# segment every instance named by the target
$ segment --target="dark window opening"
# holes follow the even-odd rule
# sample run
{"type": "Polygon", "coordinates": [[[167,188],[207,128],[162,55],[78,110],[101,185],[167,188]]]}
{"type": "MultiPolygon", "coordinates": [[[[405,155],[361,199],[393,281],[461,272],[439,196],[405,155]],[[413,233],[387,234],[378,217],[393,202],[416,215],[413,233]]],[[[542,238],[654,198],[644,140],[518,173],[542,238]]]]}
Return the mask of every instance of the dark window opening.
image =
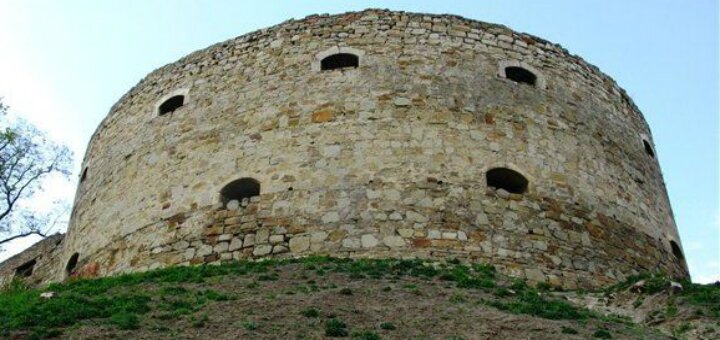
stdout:
{"type": "Polygon", "coordinates": [[[672,252],[675,257],[680,260],[684,260],[684,256],[680,248],[676,242],[671,240],[670,243],[672,252]]]}
{"type": "Polygon", "coordinates": [[[74,253],[69,260],[67,264],[65,269],[67,276],[70,276],[74,274],[78,263],[79,254],[78,253],[74,253]]]}
{"type": "Polygon", "coordinates": [[[88,168],[86,167],[83,171],[81,175],[80,180],[81,183],[85,181],[87,177],[88,168]]]}
{"type": "Polygon", "coordinates": [[[256,180],[252,178],[242,178],[229,183],[221,189],[221,197],[223,205],[227,205],[228,202],[232,200],[242,201],[245,198],[250,198],[254,196],[259,196],[260,192],[260,183],[256,180]]]}
{"type": "Polygon", "coordinates": [[[512,66],[505,68],[505,74],[506,78],[518,83],[522,83],[534,86],[536,84],[537,76],[525,68],[512,66]]]}
{"type": "Polygon", "coordinates": [[[357,68],[359,64],[359,59],[357,55],[346,53],[338,53],[340,54],[335,54],[322,59],[321,64],[321,71],[330,70],[346,68],[352,67],[357,68]]]}
{"type": "Polygon", "coordinates": [[[159,115],[164,115],[168,113],[172,113],[173,112],[184,105],[184,95],[177,95],[168,99],[160,105],[159,110],[159,115]]]}
{"type": "Polygon", "coordinates": [[[36,263],[36,259],[32,259],[34,260],[29,261],[15,269],[15,277],[30,277],[32,274],[36,263]]]}
{"type": "Polygon", "coordinates": [[[520,194],[527,192],[528,180],[523,175],[513,170],[505,168],[495,168],[490,170],[486,174],[487,186],[499,189],[503,189],[511,193],[520,194]]]}
{"type": "Polygon", "coordinates": [[[643,140],[643,144],[646,152],[647,154],[654,158],[655,156],[653,148],[647,140],[643,140]]]}

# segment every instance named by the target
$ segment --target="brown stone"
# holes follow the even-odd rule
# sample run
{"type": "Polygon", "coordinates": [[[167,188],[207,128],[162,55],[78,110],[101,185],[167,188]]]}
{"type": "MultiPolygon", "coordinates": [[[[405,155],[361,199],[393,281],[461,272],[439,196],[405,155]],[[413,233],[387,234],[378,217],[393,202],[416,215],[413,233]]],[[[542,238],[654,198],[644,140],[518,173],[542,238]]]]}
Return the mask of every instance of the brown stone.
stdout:
{"type": "Polygon", "coordinates": [[[432,243],[432,240],[421,238],[417,238],[419,239],[415,239],[411,240],[413,247],[420,248],[430,247],[432,243]]]}
{"type": "Polygon", "coordinates": [[[334,120],[334,115],[332,111],[328,110],[320,110],[322,111],[317,111],[312,113],[311,121],[314,123],[321,123],[328,122],[334,120]]]}

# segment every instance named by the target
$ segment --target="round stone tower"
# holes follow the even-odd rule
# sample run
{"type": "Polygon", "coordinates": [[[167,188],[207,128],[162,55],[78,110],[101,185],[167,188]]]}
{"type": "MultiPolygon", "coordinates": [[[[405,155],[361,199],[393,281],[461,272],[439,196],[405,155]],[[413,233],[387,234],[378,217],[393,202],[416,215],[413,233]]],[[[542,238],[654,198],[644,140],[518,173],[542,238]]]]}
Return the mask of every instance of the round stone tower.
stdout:
{"type": "Polygon", "coordinates": [[[491,263],[507,274],[567,288],[603,286],[645,270],[662,270],[680,278],[689,276],[647,123],[625,92],[609,77],[556,44],[500,26],[452,16],[369,10],[362,12],[316,16],[287,22],[214,45],[152,72],[114,105],[89,142],[57,280],[73,275],[103,275],[171,266],[268,257],[291,257],[318,254],[346,257],[414,257],[491,263]]]}

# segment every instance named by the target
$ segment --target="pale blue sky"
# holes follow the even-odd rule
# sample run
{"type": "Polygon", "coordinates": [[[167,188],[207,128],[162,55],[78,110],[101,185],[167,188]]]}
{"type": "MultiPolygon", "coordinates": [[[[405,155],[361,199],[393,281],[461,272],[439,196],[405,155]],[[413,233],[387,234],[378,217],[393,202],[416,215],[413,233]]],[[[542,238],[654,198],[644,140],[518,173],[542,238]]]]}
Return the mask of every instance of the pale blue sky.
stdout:
{"type": "MultiPolygon", "coordinates": [[[[76,153],[76,174],[88,140],[113,103],[148,73],[193,51],[254,30],[315,13],[336,13],[373,7],[432,13],[448,13],[506,25],[515,30],[527,32],[560,44],[612,76],[631,96],[643,112],[651,128],[693,278],[699,281],[720,280],[720,248],[718,104],[718,4],[715,0],[673,1],[646,0],[482,1],[352,1],[222,1],[64,1],[0,0],[0,95],[15,113],[34,122],[56,139],[68,144],[76,153]]],[[[71,184],[53,180],[46,185],[51,191],[47,199],[74,196],[75,176],[71,184]]],[[[26,243],[17,243],[12,250],[20,249],[26,243]]]]}

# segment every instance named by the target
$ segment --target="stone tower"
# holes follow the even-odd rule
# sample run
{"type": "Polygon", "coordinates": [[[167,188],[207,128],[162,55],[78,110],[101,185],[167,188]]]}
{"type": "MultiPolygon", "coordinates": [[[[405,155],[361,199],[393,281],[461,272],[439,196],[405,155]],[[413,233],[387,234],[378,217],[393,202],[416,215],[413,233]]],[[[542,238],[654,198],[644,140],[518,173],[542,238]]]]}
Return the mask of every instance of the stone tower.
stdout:
{"type": "Polygon", "coordinates": [[[661,270],[685,278],[688,273],[648,125],[625,91],[599,69],[551,42],[501,26],[452,16],[373,10],[292,20],[208,47],[150,73],[114,105],[89,142],[69,228],[53,280],[62,280],[69,274],[106,275],[164,267],[232,260],[324,254],[346,257],[416,257],[434,259],[452,258],[493,264],[506,274],[569,288],[603,286],[640,271],[661,270]]]}

